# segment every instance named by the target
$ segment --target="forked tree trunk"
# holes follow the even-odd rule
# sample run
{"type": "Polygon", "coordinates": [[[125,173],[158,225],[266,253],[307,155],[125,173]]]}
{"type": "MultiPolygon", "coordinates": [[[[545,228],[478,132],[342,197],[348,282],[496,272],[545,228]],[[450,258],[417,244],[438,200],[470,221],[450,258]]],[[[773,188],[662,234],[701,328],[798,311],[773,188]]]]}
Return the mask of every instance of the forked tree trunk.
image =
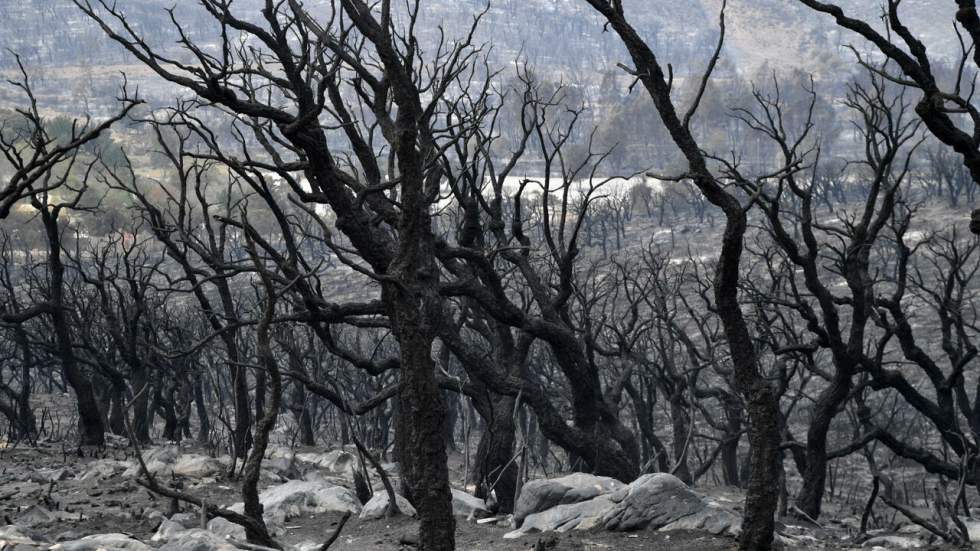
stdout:
{"type": "Polygon", "coordinates": [[[473,473],[476,486],[476,496],[485,499],[490,496],[491,491],[495,494],[500,513],[513,513],[515,497],[518,481],[518,463],[513,460],[516,428],[513,416],[516,399],[510,396],[495,395],[478,406],[480,413],[485,422],[485,428],[478,446],[473,473]]]}
{"type": "Polygon", "coordinates": [[[104,444],[104,427],[102,415],[96,399],[93,384],[78,363],[75,354],[70,329],[70,321],[67,315],[64,302],[64,266],[61,260],[60,230],[57,218],[59,209],[51,209],[46,205],[40,205],[41,218],[46,231],[49,248],[48,266],[50,273],[50,283],[51,321],[54,329],[56,353],[60,360],[65,379],[75,392],[79,419],[79,444],[84,445],[93,445],[100,446],[104,444]]]}
{"type": "Polygon", "coordinates": [[[838,369],[834,380],[818,397],[808,431],[805,455],[805,469],[803,473],[803,485],[796,502],[797,507],[813,519],[818,519],[821,513],[822,500],[826,484],[827,458],[827,441],[832,422],[842,403],[849,397],[851,386],[850,371],[846,369],[838,369]]]}

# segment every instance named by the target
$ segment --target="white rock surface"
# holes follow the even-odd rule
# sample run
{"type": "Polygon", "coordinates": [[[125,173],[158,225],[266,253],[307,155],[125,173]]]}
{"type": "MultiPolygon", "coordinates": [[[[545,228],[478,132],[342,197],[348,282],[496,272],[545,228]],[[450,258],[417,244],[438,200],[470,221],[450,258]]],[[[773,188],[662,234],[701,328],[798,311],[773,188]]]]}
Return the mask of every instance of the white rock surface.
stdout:
{"type": "Polygon", "coordinates": [[[884,535],[871,538],[864,542],[862,547],[876,549],[885,549],[889,550],[902,549],[913,549],[921,547],[925,547],[926,543],[916,538],[906,536],[892,535],[884,535]]]}
{"type": "Polygon", "coordinates": [[[452,489],[453,503],[453,511],[454,515],[473,519],[478,519],[490,515],[485,501],[464,491],[454,488],[452,489]]]}
{"type": "Polygon", "coordinates": [[[527,515],[547,510],[557,505],[582,502],[620,489],[625,486],[622,482],[608,477],[603,477],[582,473],[574,473],[560,478],[534,480],[526,483],[522,488],[515,506],[514,518],[519,526],[527,515]]]}
{"type": "Polygon", "coordinates": [[[179,457],[173,465],[173,474],[189,478],[203,478],[220,474],[224,470],[224,466],[220,460],[202,455],[184,455],[179,457]]]}
{"type": "Polygon", "coordinates": [[[0,550],[17,545],[35,545],[35,541],[33,540],[32,536],[28,534],[24,528],[15,525],[0,526],[0,550]]]}
{"type": "MultiPolygon", "coordinates": [[[[357,499],[349,489],[319,480],[292,480],[283,484],[272,486],[259,493],[259,499],[263,506],[264,513],[263,517],[267,524],[281,524],[292,518],[299,516],[330,512],[358,514],[361,510],[361,506],[357,499]]],[[[228,509],[241,513],[244,509],[244,503],[236,503],[228,509]]]]}
{"type": "Polygon", "coordinates": [[[230,538],[240,541],[245,541],[247,536],[245,528],[239,525],[220,517],[217,517],[210,520],[207,524],[207,530],[224,539],[230,538]]]}
{"type": "Polygon", "coordinates": [[[110,533],[108,534],[97,534],[86,536],[80,539],[62,542],[54,545],[49,549],[52,551],[101,551],[105,550],[114,551],[153,551],[150,546],[125,534],[119,533],[110,533]]]}
{"type": "MultiPolygon", "coordinates": [[[[381,491],[376,491],[372,497],[363,507],[359,516],[360,519],[379,519],[384,517],[390,500],[387,492],[383,490],[381,491]]],[[[406,516],[415,517],[418,513],[407,499],[396,493],[396,502],[401,513],[406,516]]]]}
{"type": "MultiPolygon", "coordinates": [[[[590,499],[557,505],[547,509],[526,515],[519,529],[506,534],[506,538],[516,538],[531,533],[548,531],[589,530],[599,529],[618,531],[629,531],[649,528],[674,530],[687,529],[703,529],[715,534],[736,535],[740,529],[741,517],[736,513],[718,504],[709,502],[689,489],[683,482],[670,474],[658,473],[645,475],[613,492],[602,493],[590,499]]],[[[546,496],[553,496],[556,492],[540,492],[546,496]]]]}
{"type": "Polygon", "coordinates": [[[198,528],[188,530],[182,533],[159,548],[159,551],[241,551],[234,546],[227,542],[220,536],[210,531],[198,528]]]}

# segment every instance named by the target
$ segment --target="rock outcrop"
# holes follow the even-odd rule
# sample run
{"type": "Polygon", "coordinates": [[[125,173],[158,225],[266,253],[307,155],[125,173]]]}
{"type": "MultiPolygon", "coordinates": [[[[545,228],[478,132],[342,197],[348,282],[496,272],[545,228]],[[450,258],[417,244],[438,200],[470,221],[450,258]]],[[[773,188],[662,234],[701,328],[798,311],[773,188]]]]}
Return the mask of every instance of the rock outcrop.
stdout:
{"type": "Polygon", "coordinates": [[[740,529],[741,517],[735,512],[702,498],[674,476],[662,473],[644,475],[627,486],[617,481],[589,475],[572,475],[549,481],[535,481],[525,486],[531,486],[533,493],[527,498],[522,494],[515,517],[521,514],[519,529],[509,533],[504,537],[513,538],[536,532],[579,530],[631,531],[650,528],[663,530],[702,529],[717,535],[736,535],[740,529]],[[558,503],[550,507],[543,507],[549,503],[558,503]]]}
{"type": "Polygon", "coordinates": [[[624,488],[624,483],[612,478],[582,473],[574,473],[560,478],[534,480],[528,482],[521,488],[521,492],[515,505],[514,518],[519,527],[526,516],[548,510],[558,505],[578,503],[624,488]]]}
{"type": "MultiPolygon", "coordinates": [[[[259,493],[259,499],[263,506],[265,520],[267,524],[283,524],[286,520],[300,516],[329,512],[358,514],[361,510],[361,505],[349,489],[320,480],[292,480],[282,484],[270,487],[259,493]]],[[[244,509],[243,503],[236,503],[228,509],[241,513],[244,509]]]]}

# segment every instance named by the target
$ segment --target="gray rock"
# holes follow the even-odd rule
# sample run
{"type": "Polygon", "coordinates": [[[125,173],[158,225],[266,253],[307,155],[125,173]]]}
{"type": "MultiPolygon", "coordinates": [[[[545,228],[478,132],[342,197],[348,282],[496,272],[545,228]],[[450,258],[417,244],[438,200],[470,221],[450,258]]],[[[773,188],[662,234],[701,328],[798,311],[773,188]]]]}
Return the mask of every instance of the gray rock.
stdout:
{"type": "Polygon", "coordinates": [[[33,536],[26,528],[16,525],[0,526],[0,549],[5,549],[17,545],[35,545],[35,541],[33,536]]]}
{"type": "Polygon", "coordinates": [[[56,482],[66,480],[73,477],[73,474],[70,469],[62,467],[63,468],[51,469],[40,469],[32,472],[29,477],[29,480],[34,482],[41,483],[56,482]]]}
{"type": "Polygon", "coordinates": [[[740,534],[742,518],[739,514],[715,503],[708,502],[706,507],[695,513],[681,518],[658,529],[662,531],[685,530],[696,530],[705,531],[715,535],[737,536],[740,534]]]}
{"type": "Polygon", "coordinates": [[[148,450],[143,454],[144,461],[149,462],[154,461],[158,461],[162,463],[175,463],[180,453],[179,448],[174,445],[165,445],[163,446],[155,447],[148,450]]]}
{"type": "MultiPolygon", "coordinates": [[[[200,530],[200,516],[181,512],[169,519],[163,521],[150,540],[154,542],[173,542],[187,538],[196,546],[196,539],[201,539],[200,530]]],[[[212,533],[221,541],[230,538],[245,542],[246,536],[245,528],[218,516],[210,520],[207,524],[207,531],[212,533]]]]}
{"type": "MultiPolygon", "coordinates": [[[[372,497],[363,507],[359,516],[360,519],[377,519],[384,518],[390,500],[387,491],[376,491],[372,497]]],[[[407,499],[400,495],[396,494],[396,502],[401,513],[407,516],[414,517],[417,513],[415,509],[407,499]]]]}
{"type": "MultiPolygon", "coordinates": [[[[281,524],[289,519],[304,515],[328,512],[350,512],[357,515],[361,510],[361,506],[356,497],[346,488],[322,481],[292,480],[283,484],[270,487],[260,493],[259,498],[264,510],[264,520],[269,524],[281,524]]],[[[244,509],[243,503],[236,503],[228,509],[241,513],[244,509]]]]}
{"type": "MultiPolygon", "coordinates": [[[[174,464],[177,460],[180,453],[178,448],[174,445],[166,445],[151,449],[143,453],[143,460],[148,471],[153,474],[169,473],[173,471],[174,464]]],[[[141,475],[142,471],[138,461],[133,461],[123,473],[124,477],[134,478],[141,475]]]]}
{"type": "Polygon", "coordinates": [[[247,537],[245,528],[239,525],[220,517],[217,517],[210,520],[207,524],[207,530],[224,539],[230,538],[241,541],[245,541],[247,537]]]}
{"type": "Polygon", "coordinates": [[[179,524],[187,529],[200,527],[200,517],[199,513],[185,512],[183,513],[177,513],[171,516],[170,520],[179,524]]]}
{"type": "Polygon", "coordinates": [[[296,454],[296,459],[316,466],[329,472],[337,474],[346,474],[353,466],[355,460],[355,456],[345,450],[334,450],[324,453],[306,453],[296,454]]]}
{"type": "MultiPolygon", "coordinates": [[[[145,461],[146,468],[152,475],[169,474],[172,470],[174,464],[155,460],[145,461]]],[[[122,474],[123,477],[132,478],[136,478],[142,476],[142,469],[138,462],[133,462],[122,474]]]]}
{"type": "Polygon", "coordinates": [[[453,504],[453,512],[455,516],[460,516],[473,519],[478,519],[490,515],[485,501],[459,489],[452,488],[453,504]]]}
{"type": "Polygon", "coordinates": [[[518,529],[509,533],[504,537],[513,538],[536,532],[579,530],[594,530],[631,531],[649,528],[674,530],[689,529],[705,530],[715,534],[736,535],[740,529],[741,519],[738,514],[717,504],[708,502],[693,492],[677,478],[669,474],[660,473],[644,475],[630,484],[610,493],[601,494],[588,500],[558,505],[545,510],[527,515],[518,529]]]}
{"type": "Polygon", "coordinates": [[[265,459],[262,464],[263,474],[274,474],[281,479],[286,480],[300,478],[301,474],[298,468],[295,456],[287,457],[277,456],[269,459],[265,459]]]}
{"type": "Polygon", "coordinates": [[[108,534],[96,534],[87,536],[80,539],[61,542],[54,545],[49,549],[52,551],[101,551],[105,550],[120,551],[152,551],[151,547],[141,541],[137,540],[126,534],[118,533],[110,533],[108,534]]]}
{"type": "Polygon", "coordinates": [[[510,539],[533,533],[550,531],[563,532],[574,529],[593,529],[601,526],[603,516],[616,505],[607,495],[601,495],[592,499],[576,503],[562,504],[540,512],[531,514],[525,517],[519,529],[508,533],[504,537],[510,539]]]}
{"type": "Polygon", "coordinates": [[[889,550],[902,549],[913,549],[921,547],[925,547],[926,543],[919,539],[911,537],[894,535],[883,535],[874,537],[867,540],[863,543],[862,547],[869,548],[881,548],[889,550]]]}
{"type": "Polygon", "coordinates": [[[217,459],[201,455],[187,455],[180,456],[173,466],[173,474],[180,476],[198,479],[217,475],[223,471],[224,465],[217,459]]]}
{"type": "Polygon", "coordinates": [[[17,515],[15,519],[18,525],[28,527],[34,527],[40,525],[49,523],[57,520],[58,516],[42,506],[37,505],[33,505],[17,515]]]}
{"type": "Polygon", "coordinates": [[[651,527],[656,529],[671,523],[681,518],[701,511],[706,505],[705,501],[691,490],[679,479],[669,474],[657,473],[642,476],[627,486],[610,495],[610,499],[618,504],[603,517],[603,527],[608,530],[629,531],[651,527]]]}
{"type": "Polygon", "coordinates": [[[61,532],[54,536],[54,542],[60,542],[81,539],[79,538],[85,537],[83,533],[76,530],[66,530],[68,531],[61,532]]]}
{"type": "Polygon", "coordinates": [[[119,461],[108,459],[104,459],[91,462],[88,464],[85,471],[77,477],[78,480],[95,482],[109,478],[114,476],[118,473],[134,467],[135,463],[124,461],[119,461]]]}
{"type": "Polygon", "coordinates": [[[514,518],[519,527],[524,518],[531,514],[547,510],[557,505],[582,502],[604,494],[611,493],[624,487],[623,483],[612,478],[598,476],[582,473],[574,473],[563,477],[530,481],[523,486],[515,507],[514,518]]]}
{"type": "Polygon", "coordinates": [[[227,542],[220,536],[210,531],[198,528],[185,531],[159,548],[159,551],[238,551],[236,547],[227,542]]]}
{"type": "Polygon", "coordinates": [[[156,542],[166,542],[172,539],[175,539],[188,530],[188,528],[178,522],[168,519],[162,522],[154,534],[151,538],[151,541],[156,542]]]}

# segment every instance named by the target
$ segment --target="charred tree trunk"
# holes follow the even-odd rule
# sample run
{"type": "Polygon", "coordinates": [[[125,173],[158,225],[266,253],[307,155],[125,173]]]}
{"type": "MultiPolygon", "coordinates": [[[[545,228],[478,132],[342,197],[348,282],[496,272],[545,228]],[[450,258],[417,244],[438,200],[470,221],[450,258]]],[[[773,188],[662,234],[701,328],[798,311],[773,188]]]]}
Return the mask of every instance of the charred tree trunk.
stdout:
{"type": "Polygon", "coordinates": [[[15,339],[22,352],[21,356],[23,363],[21,367],[21,384],[16,401],[16,411],[18,431],[18,437],[33,440],[37,435],[37,429],[36,420],[30,402],[32,387],[31,370],[34,366],[34,357],[26,333],[22,327],[15,325],[14,330],[15,339]]]}
{"type": "Polygon", "coordinates": [[[197,441],[200,443],[205,443],[209,442],[211,429],[210,420],[205,400],[202,378],[198,372],[193,378],[193,388],[195,408],[199,424],[198,429],[197,441]]]}
{"type": "Polygon", "coordinates": [[[46,234],[49,248],[48,263],[50,282],[50,316],[54,331],[56,353],[61,363],[63,374],[75,393],[79,417],[79,440],[81,445],[103,445],[105,429],[91,379],[86,375],[76,359],[70,328],[70,322],[64,301],[64,267],[61,257],[60,229],[57,218],[61,208],[39,203],[35,199],[35,207],[39,210],[46,234]]]}
{"type": "Polygon", "coordinates": [[[822,500],[826,483],[827,459],[827,438],[832,422],[843,402],[847,400],[851,386],[850,369],[838,369],[834,380],[818,397],[808,431],[805,455],[805,469],[803,473],[803,485],[796,502],[797,507],[813,519],[818,519],[821,513],[822,500]]]}
{"type": "Polygon", "coordinates": [[[134,370],[133,375],[133,387],[136,394],[132,399],[133,419],[133,428],[134,436],[139,443],[143,444],[151,442],[150,433],[150,421],[148,414],[149,398],[152,392],[145,368],[134,370]]]}
{"type": "MultiPolygon", "coordinates": [[[[432,320],[427,319],[430,314],[420,310],[418,300],[425,301],[427,297],[396,296],[388,299],[399,305],[394,308],[393,319],[400,347],[401,369],[401,389],[399,393],[399,414],[396,418],[396,443],[408,496],[417,510],[420,518],[420,549],[428,551],[452,551],[455,547],[455,521],[452,511],[452,498],[449,486],[445,437],[446,407],[436,381],[431,352],[433,341],[432,320]]],[[[400,295],[405,292],[400,289],[387,292],[400,295]]]]}
{"type": "Polygon", "coordinates": [[[477,408],[485,423],[485,428],[479,443],[474,468],[474,474],[476,486],[475,496],[486,499],[490,496],[491,491],[495,492],[500,513],[513,513],[518,481],[518,464],[513,460],[516,435],[516,428],[513,416],[516,403],[515,397],[496,395],[483,400],[476,400],[477,408]]]}
{"type": "Polygon", "coordinates": [[[726,403],[727,428],[726,441],[722,444],[721,453],[724,484],[735,487],[741,487],[741,480],[739,476],[739,472],[738,449],[741,435],[743,420],[743,415],[739,404],[732,408],[726,403]]]}
{"type": "Polygon", "coordinates": [[[122,436],[127,435],[125,416],[125,400],[126,388],[124,383],[121,387],[113,383],[109,391],[109,402],[110,404],[108,416],[108,427],[111,433],[122,436]]]}
{"type": "Polygon", "coordinates": [[[290,409],[294,416],[298,427],[301,445],[310,446],[315,445],[315,437],[313,429],[312,417],[309,410],[309,404],[307,403],[305,387],[301,382],[296,381],[293,386],[292,393],[290,400],[290,409]]]}
{"type": "Polygon", "coordinates": [[[269,443],[269,436],[277,421],[282,395],[282,385],[281,374],[271,347],[270,329],[275,311],[275,290],[271,282],[270,275],[262,268],[253,248],[250,252],[266,291],[266,302],[263,315],[256,329],[256,353],[264,374],[268,374],[270,401],[269,405],[257,422],[253,445],[243,467],[242,495],[245,515],[254,521],[245,527],[247,540],[251,543],[274,548],[281,548],[270,535],[263,520],[263,506],[259,500],[258,485],[261,472],[261,465],[269,443]]]}
{"type": "Polygon", "coordinates": [[[693,483],[693,477],[689,468],[688,455],[689,441],[691,426],[691,421],[681,392],[676,392],[670,396],[670,410],[673,429],[672,436],[674,451],[674,461],[675,465],[673,471],[676,476],[685,483],[689,485],[693,483]]]}

